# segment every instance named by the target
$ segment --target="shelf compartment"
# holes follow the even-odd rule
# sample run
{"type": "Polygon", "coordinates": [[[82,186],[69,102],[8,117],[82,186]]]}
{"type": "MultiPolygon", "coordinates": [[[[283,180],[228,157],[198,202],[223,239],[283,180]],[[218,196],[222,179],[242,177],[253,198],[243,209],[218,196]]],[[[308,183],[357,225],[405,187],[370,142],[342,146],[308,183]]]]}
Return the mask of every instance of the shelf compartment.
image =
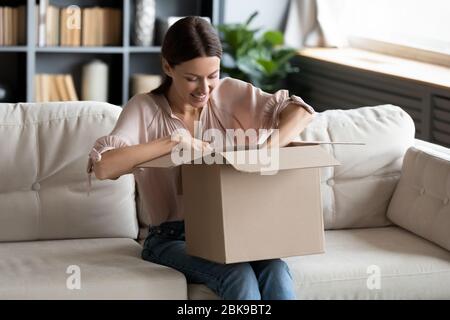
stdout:
{"type": "MultiPolygon", "coordinates": [[[[212,21],[212,9],[211,0],[185,0],[181,1],[177,0],[155,0],[155,23],[153,45],[156,46],[161,46],[165,30],[164,25],[167,17],[174,16],[182,16],[197,15],[208,16],[212,21]]],[[[129,43],[133,46],[134,20],[135,22],[136,0],[131,0],[130,5],[129,30],[130,30],[129,37],[129,43]]]]}
{"type": "Polygon", "coordinates": [[[2,70],[0,73],[0,83],[7,86],[9,92],[9,96],[7,100],[1,102],[26,102],[26,86],[22,85],[26,82],[26,53],[12,53],[2,52],[0,55],[0,70],[2,70]]]}
{"type": "Polygon", "coordinates": [[[35,74],[47,73],[50,74],[71,74],[73,78],[77,94],[82,100],[81,89],[82,69],[84,65],[96,59],[98,59],[104,62],[108,65],[108,80],[108,102],[117,105],[122,105],[122,98],[123,58],[123,54],[106,54],[86,53],[81,55],[73,52],[67,53],[61,53],[41,52],[36,54],[36,63],[35,74]]]}
{"type": "Polygon", "coordinates": [[[161,66],[160,54],[154,53],[134,53],[130,54],[129,71],[130,69],[129,75],[129,79],[128,83],[129,87],[129,99],[132,95],[132,79],[134,74],[146,74],[163,75],[163,72],[161,66]]]}

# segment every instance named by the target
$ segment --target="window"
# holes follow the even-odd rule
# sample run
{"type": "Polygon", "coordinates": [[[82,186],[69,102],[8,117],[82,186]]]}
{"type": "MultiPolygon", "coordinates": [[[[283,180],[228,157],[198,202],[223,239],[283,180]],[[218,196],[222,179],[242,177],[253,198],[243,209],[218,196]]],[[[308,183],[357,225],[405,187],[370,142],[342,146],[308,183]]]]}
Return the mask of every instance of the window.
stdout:
{"type": "MultiPolygon", "coordinates": [[[[340,15],[339,19],[344,32],[348,37],[350,44],[361,44],[361,39],[372,40],[372,42],[365,42],[365,46],[377,46],[377,43],[394,44],[406,48],[422,50],[437,53],[450,59],[450,1],[445,0],[345,0],[341,3],[342,7],[338,10],[340,15]]],[[[328,5],[326,0],[323,5],[328,5]]]]}

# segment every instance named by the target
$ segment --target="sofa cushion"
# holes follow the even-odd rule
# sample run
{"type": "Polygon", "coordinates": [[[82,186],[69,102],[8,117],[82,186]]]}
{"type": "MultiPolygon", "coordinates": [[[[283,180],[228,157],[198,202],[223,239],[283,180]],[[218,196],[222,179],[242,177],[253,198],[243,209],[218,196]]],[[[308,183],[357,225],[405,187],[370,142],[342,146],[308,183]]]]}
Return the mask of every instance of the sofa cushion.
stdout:
{"type": "Polygon", "coordinates": [[[388,209],[388,217],[396,224],[439,245],[450,251],[450,149],[442,148],[443,151],[435,149],[411,147],[407,152],[404,159],[401,177],[388,209]]]}
{"type": "Polygon", "coordinates": [[[406,151],[414,142],[415,129],[413,120],[406,112],[399,107],[391,105],[374,106],[348,110],[328,110],[321,113],[317,113],[315,118],[305,129],[301,135],[301,140],[364,142],[366,145],[323,145],[341,164],[341,166],[322,168],[322,192],[324,221],[325,229],[332,229],[387,226],[391,224],[386,217],[386,211],[394,190],[399,178],[403,157],[406,151]]]}
{"type": "Polygon", "coordinates": [[[300,257],[295,257],[286,259],[292,270],[296,281],[298,298],[303,299],[448,299],[450,295],[450,253],[434,244],[398,227],[360,229],[352,230],[335,230],[326,232],[326,253],[322,255],[315,255],[300,257]],[[380,277],[379,290],[373,280],[379,271],[380,277]]]}
{"type": "Polygon", "coordinates": [[[187,299],[186,278],[180,273],[172,269],[145,261],[141,257],[142,247],[134,240],[121,238],[63,240],[4,243],[0,244],[0,299],[153,299],[187,299]]]}
{"type": "MultiPolygon", "coordinates": [[[[401,228],[392,226],[380,228],[341,230],[330,230],[325,232],[326,246],[324,254],[288,258],[284,259],[288,264],[295,282],[297,298],[302,300],[313,299],[450,299],[450,252],[401,228]]],[[[204,285],[188,285],[188,294],[191,299],[215,299],[219,298],[204,285]]]]}
{"type": "Polygon", "coordinates": [[[97,138],[111,131],[121,111],[121,107],[99,102],[53,102],[51,103],[34,103],[0,104],[0,149],[2,153],[0,160],[0,241],[21,241],[32,240],[107,237],[137,237],[137,224],[135,200],[135,184],[133,175],[122,176],[118,181],[94,181],[95,196],[86,194],[86,165],[90,149],[97,138]]]}

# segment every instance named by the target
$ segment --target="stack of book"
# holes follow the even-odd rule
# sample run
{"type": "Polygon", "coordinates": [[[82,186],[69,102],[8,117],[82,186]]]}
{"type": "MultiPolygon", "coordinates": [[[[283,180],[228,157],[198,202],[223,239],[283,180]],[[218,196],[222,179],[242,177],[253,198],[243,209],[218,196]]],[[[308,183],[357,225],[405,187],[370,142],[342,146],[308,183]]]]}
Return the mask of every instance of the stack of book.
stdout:
{"type": "Polygon", "coordinates": [[[121,38],[122,14],[120,9],[112,8],[103,8],[99,7],[81,8],[77,6],[62,7],[58,7],[48,4],[48,0],[41,0],[36,10],[37,34],[36,33],[37,44],[39,47],[52,46],[112,46],[121,44],[121,38]]]}
{"type": "Polygon", "coordinates": [[[7,46],[26,45],[26,6],[20,6],[18,7],[0,7],[0,46],[7,46]]]}
{"type": "Polygon", "coordinates": [[[119,9],[94,7],[92,8],[87,8],[83,9],[82,18],[83,23],[82,30],[82,46],[96,46],[119,45],[121,44],[121,12],[119,9]]]}
{"type": "Polygon", "coordinates": [[[61,101],[78,101],[78,96],[77,96],[72,76],[69,74],[37,74],[35,77],[35,81],[36,85],[35,90],[35,101],[38,102],[61,101]]]}

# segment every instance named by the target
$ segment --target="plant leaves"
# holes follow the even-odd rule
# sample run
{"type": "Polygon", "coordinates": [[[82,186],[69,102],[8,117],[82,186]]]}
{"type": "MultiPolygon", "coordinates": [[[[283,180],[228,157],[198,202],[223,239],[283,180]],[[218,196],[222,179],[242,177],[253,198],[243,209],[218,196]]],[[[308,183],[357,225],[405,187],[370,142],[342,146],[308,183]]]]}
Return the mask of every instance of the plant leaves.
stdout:
{"type": "Polygon", "coordinates": [[[260,12],[257,11],[253,12],[246,22],[245,25],[246,26],[250,25],[250,24],[252,21],[259,13],[260,12]]]}
{"type": "Polygon", "coordinates": [[[239,58],[236,62],[238,68],[243,72],[254,78],[258,78],[258,79],[262,77],[264,70],[262,66],[256,62],[256,60],[250,58],[246,56],[246,57],[239,58]]]}
{"type": "Polygon", "coordinates": [[[222,71],[232,77],[253,83],[256,86],[268,92],[274,92],[283,85],[283,81],[289,73],[298,72],[298,68],[293,67],[290,63],[291,58],[297,54],[297,50],[291,48],[283,47],[284,41],[284,37],[281,32],[273,30],[268,30],[261,36],[257,37],[258,29],[251,29],[249,25],[257,15],[259,11],[255,11],[244,23],[219,25],[218,29],[223,48],[224,55],[221,61],[222,71]]]}
{"type": "Polygon", "coordinates": [[[264,71],[265,74],[269,76],[273,74],[278,68],[278,65],[273,61],[272,60],[258,59],[257,62],[263,67],[264,71]]]}
{"type": "Polygon", "coordinates": [[[284,37],[282,33],[278,31],[268,31],[263,34],[263,38],[266,42],[270,43],[273,47],[283,45],[284,41],[284,37]]]}

